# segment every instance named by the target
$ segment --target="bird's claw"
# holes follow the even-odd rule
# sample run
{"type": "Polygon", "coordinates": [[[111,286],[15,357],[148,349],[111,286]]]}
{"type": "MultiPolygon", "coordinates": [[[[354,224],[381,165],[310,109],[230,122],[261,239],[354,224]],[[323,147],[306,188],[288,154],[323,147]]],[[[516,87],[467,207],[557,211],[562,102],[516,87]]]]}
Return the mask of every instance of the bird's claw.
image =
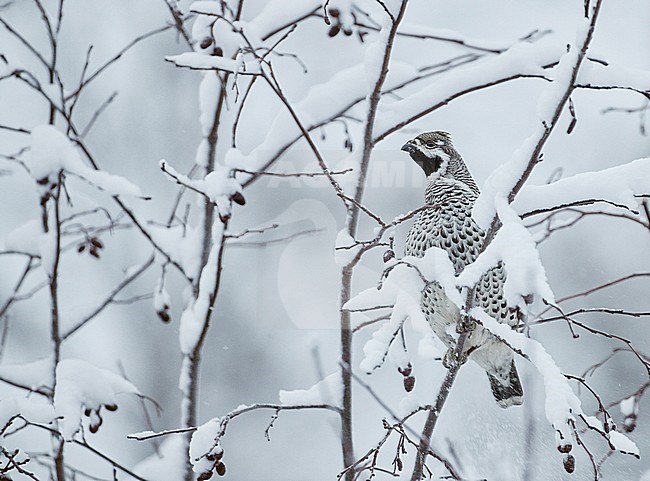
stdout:
{"type": "Polygon", "coordinates": [[[464,364],[467,361],[468,357],[466,353],[462,353],[458,354],[454,348],[450,348],[445,354],[442,359],[442,363],[445,368],[449,370],[453,367],[464,364]]]}
{"type": "Polygon", "coordinates": [[[461,334],[471,332],[476,326],[476,322],[472,320],[469,316],[462,316],[460,320],[456,324],[456,333],[461,334]]]}

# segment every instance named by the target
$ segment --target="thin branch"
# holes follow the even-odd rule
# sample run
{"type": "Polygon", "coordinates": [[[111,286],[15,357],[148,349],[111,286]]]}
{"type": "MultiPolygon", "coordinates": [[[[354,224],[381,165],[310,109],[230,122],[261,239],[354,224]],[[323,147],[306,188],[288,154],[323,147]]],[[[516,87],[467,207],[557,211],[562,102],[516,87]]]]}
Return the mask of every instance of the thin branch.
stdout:
{"type": "Polygon", "coordinates": [[[121,49],[117,53],[98,68],[84,80],[79,85],[74,91],[66,95],[65,100],[68,101],[78,96],[85,87],[93,81],[109,67],[121,58],[126,53],[135,46],[144,40],[161,33],[176,27],[171,25],[166,25],[138,36],[121,49]]]}
{"type": "MultiPolygon", "coordinates": [[[[335,406],[327,404],[282,405],[282,404],[258,403],[250,405],[242,406],[220,417],[221,427],[218,437],[224,436],[228,424],[231,420],[243,414],[262,409],[268,409],[276,411],[291,410],[322,409],[340,413],[341,409],[335,406]]],[[[148,431],[139,433],[135,433],[127,435],[127,439],[131,439],[139,441],[143,441],[159,437],[176,434],[182,434],[196,431],[199,427],[193,426],[188,427],[154,432],[148,431]]]]}
{"type": "MultiPolygon", "coordinates": [[[[138,475],[124,466],[90,445],[84,440],[72,439],[71,442],[91,452],[121,471],[139,481],[150,481],[138,475]]],[[[41,424],[31,422],[21,416],[21,417],[29,426],[33,426],[49,432],[55,436],[62,439],[60,432],[55,429],[49,427],[41,424]]]]}
{"type": "Polygon", "coordinates": [[[61,340],[65,341],[71,336],[91,321],[105,309],[110,304],[115,301],[115,297],[126,287],[143,274],[154,263],[154,257],[152,256],[146,261],[136,270],[120,282],[106,297],[102,302],[97,305],[94,310],[61,335],[61,340]]]}

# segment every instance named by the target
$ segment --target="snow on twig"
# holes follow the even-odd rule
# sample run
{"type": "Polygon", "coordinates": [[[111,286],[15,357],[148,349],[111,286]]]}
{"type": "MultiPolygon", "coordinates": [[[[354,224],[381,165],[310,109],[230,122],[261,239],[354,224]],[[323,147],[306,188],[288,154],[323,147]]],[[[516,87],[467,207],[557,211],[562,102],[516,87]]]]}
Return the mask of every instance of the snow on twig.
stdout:
{"type": "Polygon", "coordinates": [[[572,206],[590,203],[605,202],[638,213],[639,200],[637,196],[650,194],[650,157],[638,159],[628,163],[599,171],[582,173],[543,185],[528,185],[524,186],[512,205],[516,211],[526,217],[572,206]]]}

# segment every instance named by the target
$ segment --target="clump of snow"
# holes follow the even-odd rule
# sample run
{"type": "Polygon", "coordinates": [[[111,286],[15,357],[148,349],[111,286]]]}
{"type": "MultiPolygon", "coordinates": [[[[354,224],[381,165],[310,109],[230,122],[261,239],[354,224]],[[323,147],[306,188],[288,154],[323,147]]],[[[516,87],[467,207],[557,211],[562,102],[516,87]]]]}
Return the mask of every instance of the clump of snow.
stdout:
{"type": "MultiPolygon", "coordinates": [[[[160,481],[177,481],[184,478],[184,468],[187,461],[187,455],[185,450],[184,441],[181,436],[167,436],[158,448],[158,453],[155,453],[139,462],[133,469],[134,473],[146,479],[160,481]]],[[[135,479],[127,476],[126,479],[135,479]]]]}
{"type": "MultiPolygon", "coordinates": [[[[207,53],[211,52],[213,47],[211,35],[212,35],[212,26],[215,21],[215,17],[210,15],[222,15],[221,3],[209,1],[211,2],[200,2],[211,5],[208,8],[207,4],[205,10],[206,15],[198,15],[192,25],[192,37],[194,41],[194,49],[198,52],[202,52],[207,53]]],[[[197,12],[201,10],[202,5],[197,5],[197,12]]],[[[193,8],[194,4],[190,7],[193,8]]]]}
{"type": "Polygon", "coordinates": [[[365,48],[364,60],[365,74],[369,94],[373,90],[376,83],[381,74],[386,47],[389,38],[390,28],[390,21],[387,15],[384,19],[383,25],[379,32],[378,37],[365,48]]]}
{"type": "MultiPolygon", "coordinates": [[[[210,299],[215,287],[217,276],[217,270],[218,264],[217,259],[220,248],[219,240],[220,236],[218,232],[213,232],[213,240],[215,241],[212,247],[207,261],[201,272],[199,283],[199,292],[196,299],[188,304],[181,317],[180,324],[179,339],[181,350],[184,354],[190,354],[195,348],[199,340],[204,328],[206,320],[210,312],[211,306],[210,299]]],[[[216,222],[213,231],[223,229],[223,224],[220,222],[216,222]]]]}
{"type": "Polygon", "coordinates": [[[40,257],[41,254],[40,249],[40,238],[43,234],[42,220],[32,219],[10,232],[5,239],[5,249],[13,251],[23,252],[36,257],[40,257]]]}
{"type": "Polygon", "coordinates": [[[401,400],[398,407],[397,414],[402,418],[418,410],[427,403],[421,402],[414,393],[407,393],[401,400]]]}
{"type": "Polygon", "coordinates": [[[217,207],[219,215],[222,219],[229,218],[232,212],[232,198],[240,204],[244,203],[241,184],[234,178],[230,175],[230,170],[223,167],[218,167],[214,170],[206,175],[205,179],[191,179],[184,175],[179,173],[162,159],[159,167],[174,177],[179,182],[205,195],[217,207]]]}
{"type": "Polygon", "coordinates": [[[650,91],[650,72],[646,69],[641,69],[627,68],[623,66],[610,63],[606,66],[596,62],[586,62],[581,68],[578,76],[577,83],[581,85],[608,86],[614,86],[633,89],[646,92],[650,91]]]}
{"type": "Polygon", "coordinates": [[[283,390],[279,392],[280,403],[285,406],[314,405],[326,404],[342,408],[343,392],[342,377],[339,371],[329,375],[308,389],[304,390],[300,389],[291,391],[283,390]]]}
{"type": "Polygon", "coordinates": [[[242,186],[230,174],[230,170],[223,168],[213,170],[208,174],[203,181],[198,184],[201,189],[217,207],[222,217],[230,217],[232,206],[231,199],[237,194],[242,196],[242,186]]]}
{"type": "Polygon", "coordinates": [[[220,444],[219,439],[222,433],[221,422],[221,418],[214,418],[209,421],[199,426],[192,436],[189,450],[190,460],[194,473],[201,473],[210,472],[215,468],[215,463],[223,454],[223,450],[220,444]]]}
{"type": "Polygon", "coordinates": [[[112,195],[123,195],[142,196],[140,189],[132,183],[121,177],[97,170],[84,164],[76,147],[66,136],[51,125],[42,125],[33,129],[31,133],[31,145],[30,152],[26,159],[26,163],[31,175],[40,186],[47,188],[58,183],[58,175],[62,170],[81,177],[101,190],[105,191],[112,195]]]}
{"type": "Polygon", "coordinates": [[[638,458],[640,455],[639,449],[635,443],[622,433],[612,430],[606,430],[601,421],[597,418],[593,416],[582,416],[583,419],[588,426],[599,431],[609,442],[611,449],[616,450],[622,453],[632,455],[638,458]]]}
{"type": "Polygon", "coordinates": [[[252,29],[256,32],[258,37],[265,38],[279,27],[286,25],[291,25],[292,23],[314,11],[322,6],[322,0],[293,0],[291,3],[291,8],[287,8],[286,0],[267,0],[259,14],[253,19],[249,23],[252,29]]]}
{"type": "Polygon", "coordinates": [[[549,209],[570,205],[584,201],[606,201],[635,211],[638,207],[638,200],[634,195],[650,194],[650,157],[638,159],[628,163],[599,171],[582,173],[543,185],[528,185],[523,188],[513,203],[513,208],[520,214],[538,211],[544,212],[549,209]]]}
{"type": "Polygon", "coordinates": [[[639,409],[639,398],[636,394],[620,402],[619,407],[624,417],[623,422],[624,430],[627,432],[632,432],[636,427],[637,420],[639,409]]]}
{"type": "MultiPolygon", "coordinates": [[[[208,137],[213,126],[219,94],[221,87],[221,82],[218,76],[213,74],[205,74],[199,86],[199,105],[200,115],[199,119],[204,139],[208,137]]],[[[197,164],[203,167],[207,167],[207,155],[199,159],[197,151],[197,164]]],[[[207,147],[201,147],[202,150],[207,147]]]]}
{"type": "Polygon", "coordinates": [[[405,302],[401,299],[405,297],[410,297],[408,293],[399,293],[394,307],[389,320],[383,323],[381,327],[374,332],[371,339],[366,342],[363,348],[364,356],[360,364],[360,368],[364,371],[369,374],[376,369],[382,366],[390,349],[391,345],[396,338],[406,318],[404,306],[413,302],[405,302]]]}
{"type": "Polygon", "coordinates": [[[51,274],[57,251],[56,231],[52,229],[48,232],[44,232],[41,221],[33,219],[29,221],[10,232],[5,240],[5,249],[30,255],[41,259],[41,267],[49,274],[51,274]]]}
{"type": "Polygon", "coordinates": [[[625,417],[638,414],[638,404],[636,396],[632,396],[626,399],[625,399],[619,403],[619,407],[621,412],[625,417]]]}
{"type": "Polygon", "coordinates": [[[361,249],[363,247],[356,242],[354,238],[350,236],[346,229],[341,229],[336,237],[334,257],[336,264],[340,266],[344,266],[350,264],[361,249]]]}
{"type": "Polygon", "coordinates": [[[58,252],[57,243],[57,234],[55,229],[51,229],[47,232],[44,232],[38,237],[39,249],[41,260],[41,264],[50,277],[53,275],[54,268],[58,252]]]}
{"type": "Polygon", "coordinates": [[[53,373],[52,358],[48,357],[28,363],[20,364],[9,364],[0,366],[0,377],[8,381],[15,382],[33,389],[37,389],[45,387],[51,388],[53,384],[52,373],[53,373]]]}
{"type": "Polygon", "coordinates": [[[56,369],[57,381],[54,396],[54,405],[57,416],[61,417],[60,424],[61,433],[64,439],[69,441],[81,427],[82,411],[86,410],[91,416],[91,424],[97,427],[101,424],[100,408],[105,407],[110,410],[114,410],[117,405],[116,394],[139,394],[138,389],[130,382],[108,370],[96,367],[88,362],[78,359],[67,359],[60,362],[56,369]]]}
{"type": "Polygon", "coordinates": [[[638,446],[629,438],[623,434],[617,431],[610,431],[606,434],[611,446],[618,451],[625,454],[630,454],[636,457],[640,457],[640,452],[638,446]]]}

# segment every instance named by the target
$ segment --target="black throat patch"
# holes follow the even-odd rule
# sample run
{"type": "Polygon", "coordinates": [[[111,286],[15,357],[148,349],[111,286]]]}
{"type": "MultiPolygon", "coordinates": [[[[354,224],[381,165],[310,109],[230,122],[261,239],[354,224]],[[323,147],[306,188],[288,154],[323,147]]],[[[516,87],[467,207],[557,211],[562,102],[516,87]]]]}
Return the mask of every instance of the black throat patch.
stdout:
{"type": "Polygon", "coordinates": [[[428,177],[439,169],[442,164],[442,159],[437,156],[432,159],[423,154],[418,150],[414,150],[416,151],[410,153],[411,158],[422,168],[424,172],[426,177],[428,177]]]}

